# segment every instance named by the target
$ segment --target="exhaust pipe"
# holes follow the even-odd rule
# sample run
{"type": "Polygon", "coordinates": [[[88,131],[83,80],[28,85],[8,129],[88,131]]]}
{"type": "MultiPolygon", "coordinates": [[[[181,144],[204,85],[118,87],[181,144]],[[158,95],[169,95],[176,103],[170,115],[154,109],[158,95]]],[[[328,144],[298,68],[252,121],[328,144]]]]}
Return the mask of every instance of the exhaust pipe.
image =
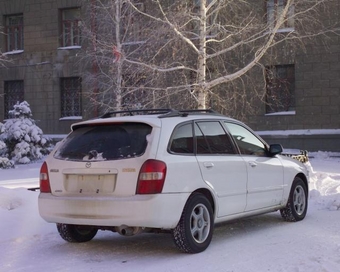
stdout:
{"type": "Polygon", "coordinates": [[[131,236],[139,234],[143,232],[143,228],[139,227],[131,227],[124,225],[120,225],[122,226],[116,227],[116,231],[121,235],[126,236],[131,236]]]}

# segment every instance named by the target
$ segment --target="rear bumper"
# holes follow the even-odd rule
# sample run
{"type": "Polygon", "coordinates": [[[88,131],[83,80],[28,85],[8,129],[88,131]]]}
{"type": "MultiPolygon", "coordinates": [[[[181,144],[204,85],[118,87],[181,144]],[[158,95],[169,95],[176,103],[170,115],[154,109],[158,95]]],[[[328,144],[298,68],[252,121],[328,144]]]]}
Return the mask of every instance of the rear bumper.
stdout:
{"type": "Polygon", "coordinates": [[[48,193],[40,193],[38,200],[39,208],[39,212],[42,218],[48,222],[81,225],[108,226],[119,226],[124,225],[132,227],[143,227],[154,228],[171,229],[175,227],[179,220],[186,202],[190,194],[189,193],[177,194],[138,195],[127,197],[69,197],[58,197],[48,193]]]}

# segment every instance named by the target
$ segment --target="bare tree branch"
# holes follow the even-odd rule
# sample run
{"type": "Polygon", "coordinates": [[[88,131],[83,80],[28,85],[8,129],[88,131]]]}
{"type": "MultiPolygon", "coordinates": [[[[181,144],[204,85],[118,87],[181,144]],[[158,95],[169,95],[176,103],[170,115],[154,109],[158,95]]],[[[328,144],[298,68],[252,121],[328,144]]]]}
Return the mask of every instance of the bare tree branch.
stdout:
{"type": "MultiPolygon", "coordinates": [[[[96,40],[96,50],[88,49],[84,59],[97,61],[98,66],[97,81],[100,82],[100,98],[111,103],[99,102],[103,107],[120,107],[127,101],[144,105],[163,105],[177,103],[184,107],[196,107],[205,108],[210,106],[213,100],[222,108],[227,108],[226,103],[232,103],[249,95],[244,91],[248,82],[257,80],[258,89],[254,89],[252,95],[264,100],[264,82],[251,77],[251,70],[259,68],[263,70],[264,62],[279,55],[280,48],[290,47],[294,48],[291,58],[294,59],[294,52],[305,47],[305,42],[321,35],[337,34],[336,25],[326,21],[322,15],[328,13],[333,0],[283,0],[284,6],[279,6],[277,1],[270,2],[266,11],[262,0],[247,1],[243,0],[202,0],[198,1],[140,0],[91,0],[96,2],[95,9],[100,14],[96,34],[87,31],[89,37],[96,40]],[[118,61],[112,61],[112,49],[114,45],[120,57],[118,61]]],[[[93,74],[88,77],[93,81],[93,74]]],[[[244,106],[248,105],[245,99],[244,106]]]]}

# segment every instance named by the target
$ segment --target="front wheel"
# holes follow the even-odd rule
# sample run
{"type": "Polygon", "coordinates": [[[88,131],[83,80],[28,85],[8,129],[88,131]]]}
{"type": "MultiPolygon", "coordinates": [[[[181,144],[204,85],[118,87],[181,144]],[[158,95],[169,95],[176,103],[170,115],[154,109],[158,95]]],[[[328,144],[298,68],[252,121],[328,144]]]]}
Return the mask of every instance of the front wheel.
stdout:
{"type": "Polygon", "coordinates": [[[293,222],[300,221],[304,219],[306,215],[307,211],[308,203],[308,193],[306,184],[305,184],[301,178],[297,177],[295,177],[295,178],[292,185],[287,205],[285,208],[280,210],[281,215],[286,221],[293,222]]]}
{"type": "Polygon", "coordinates": [[[90,226],[81,226],[65,224],[57,223],[57,228],[60,235],[64,240],[70,242],[79,243],[86,242],[92,240],[97,233],[98,229],[90,226]]]}
{"type": "Polygon", "coordinates": [[[207,198],[203,194],[195,193],[191,196],[190,196],[185,206],[178,224],[172,232],[174,242],[179,249],[187,253],[198,253],[204,251],[209,245],[211,241],[213,232],[213,212],[211,204],[207,198]]]}

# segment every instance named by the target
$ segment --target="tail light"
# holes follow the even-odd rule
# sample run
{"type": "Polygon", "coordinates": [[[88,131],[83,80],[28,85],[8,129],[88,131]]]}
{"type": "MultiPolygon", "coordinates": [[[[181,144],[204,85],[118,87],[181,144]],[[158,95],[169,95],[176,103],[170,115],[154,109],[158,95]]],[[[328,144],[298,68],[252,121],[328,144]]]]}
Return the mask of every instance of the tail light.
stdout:
{"type": "Polygon", "coordinates": [[[49,180],[48,169],[46,162],[45,161],[41,167],[40,172],[40,192],[45,193],[51,193],[50,182],[49,180]]]}
{"type": "Polygon", "coordinates": [[[141,168],[138,179],[136,191],[136,194],[154,194],[161,193],[163,188],[164,183],[166,174],[166,169],[167,171],[166,165],[164,162],[156,160],[149,160],[145,161],[141,168]]]}

